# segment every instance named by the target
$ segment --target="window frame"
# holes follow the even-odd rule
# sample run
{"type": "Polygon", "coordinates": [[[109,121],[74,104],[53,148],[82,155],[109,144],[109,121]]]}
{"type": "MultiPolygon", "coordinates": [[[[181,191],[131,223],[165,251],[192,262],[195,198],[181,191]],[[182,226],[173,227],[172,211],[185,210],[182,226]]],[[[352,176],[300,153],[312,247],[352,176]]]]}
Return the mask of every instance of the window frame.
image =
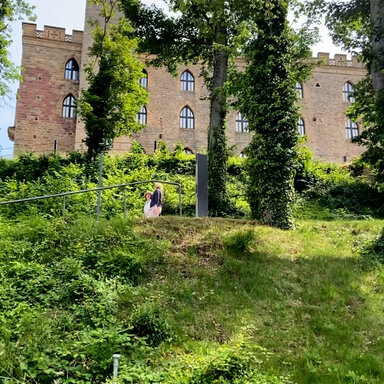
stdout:
{"type": "Polygon", "coordinates": [[[75,81],[79,81],[79,72],[80,70],[79,65],[76,59],[72,58],[68,60],[65,65],[65,70],[64,79],[69,80],[75,81]]]}
{"type": "Polygon", "coordinates": [[[181,109],[179,116],[179,125],[180,129],[195,129],[195,119],[193,111],[189,106],[186,106],[181,109]]]}
{"type": "Polygon", "coordinates": [[[146,106],[141,106],[139,111],[136,116],[138,122],[142,125],[147,125],[147,110],[146,106]]]}
{"type": "Polygon", "coordinates": [[[346,102],[351,103],[355,102],[354,93],[354,88],[353,84],[349,81],[348,81],[344,83],[343,88],[343,101],[346,102]]]}
{"type": "Polygon", "coordinates": [[[139,80],[139,84],[144,88],[148,88],[148,73],[144,68],[142,71],[145,76],[145,77],[140,78],[139,80]]]}
{"type": "Polygon", "coordinates": [[[305,136],[306,132],[305,134],[305,124],[304,120],[300,117],[298,120],[297,130],[298,130],[299,135],[304,136],[305,136]]]}
{"type": "Polygon", "coordinates": [[[296,82],[295,86],[295,90],[299,96],[300,99],[303,99],[304,97],[303,89],[303,85],[301,83],[297,82],[296,82]]]}
{"type": "Polygon", "coordinates": [[[189,70],[185,70],[182,74],[180,78],[180,87],[181,91],[190,92],[194,92],[195,90],[195,79],[193,75],[189,70]]]}
{"type": "Polygon", "coordinates": [[[64,99],[62,103],[62,117],[65,118],[70,118],[72,119],[77,117],[77,114],[76,99],[72,94],[68,94],[64,99]],[[68,99],[68,104],[67,102],[68,99]]]}
{"type": "Polygon", "coordinates": [[[359,135],[359,125],[355,122],[349,119],[347,119],[345,123],[346,137],[347,139],[351,140],[355,137],[358,137],[359,135]]]}
{"type": "Polygon", "coordinates": [[[240,112],[238,112],[236,116],[236,126],[235,131],[238,133],[249,133],[248,125],[249,123],[247,118],[240,112]]]}

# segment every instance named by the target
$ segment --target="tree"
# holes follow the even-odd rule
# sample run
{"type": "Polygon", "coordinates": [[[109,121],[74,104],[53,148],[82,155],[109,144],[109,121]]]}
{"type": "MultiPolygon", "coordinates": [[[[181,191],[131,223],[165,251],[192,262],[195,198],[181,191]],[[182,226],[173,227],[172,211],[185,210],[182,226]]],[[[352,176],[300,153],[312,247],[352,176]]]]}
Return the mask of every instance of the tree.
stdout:
{"type": "Polygon", "coordinates": [[[8,49],[11,43],[10,32],[10,23],[18,18],[25,16],[32,20],[34,19],[32,15],[33,7],[23,0],[0,0],[0,96],[4,96],[9,90],[9,82],[21,78],[18,67],[11,62],[8,57],[9,54],[8,49]]]}
{"type": "Polygon", "coordinates": [[[248,197],[253,217],[266,224],[285,229],[294,228],[292,207],[294,196],[294,189],[293,185],[297,158],[298,133],[297,126],[299,115],[296,103],[297,97],[295,86],[296,81],[302,81],[309,72],[309,67],[300,60],[310,52],[300,44],[287,23],[288,1],[284,0],[273,0],[267,3],[263,3],[255,21],[256,30],[253,36],[249,41],[245,53],[247,64],[246,70],[242,73],[238,74],[236,83],[238,99],[237,104],[240,111],[246,115],[249,121],[248,129],[254,134],[247,151],[246,167],[248,175],[248,197]]]}
{"type": "Polygon", "coordinates": [[[304,8],[312,21],[314,16],[326,15],[326,23],[336,44],[340,44],[349,51],[359,50],[361,60],[366,64],[368,71],[367,77],[355,88],[355,102],[348,112],[349,117],[355,120],[361,119],[364,129],[360,136],[353,140],[357,143],[366,147],[366,151],[362,156],[363,160],[370,165],[377,175],[379,182],[384,183],[384,58],[384,0],[359,0],[337,1],[309,0],[304,3],[304,8]]]}
{"type": "Polygon", "coordinates": [[[143,77],[143,66],[136,56],[137,41],[128,37],[131,28],[123,17],[116,22],[112,23],[119,4],[119,0],[94,0],[94,4],[101,5],[100,17],[103,23],[101,26],[96,20],[91,21],[94,27],[94,42],[89,51],[89,56],[95,60],[84,69],[89,83],[89,88],[83,91],[78,104],[80,114],[85,123],[86,138],[85,142],[88,148],[89,157],[94,157],[105,148],[105,144],[110,143],[117,137],[139,131],[142,127],[137,120],[137,114],[142,106],[147,103],[148,95],[144,88],[139,84],[139,79],[143,77]]]}
{"type": "Polygon", "coordinates": [[[243,19],[251,14],[243,11],[252,9],[252,1],[246,0],[170,0],[171,10],[180,15],[173,17],[167,15],[161,10],[155,7],[150,8],[143,6],[136,0],[122,0],[124,12],[128,19],[132,21],[138,35],[141,39],[141,46],[140,51],[153,53],[157,57],[150,62],[155,65],[165,65],[172,74],[180,63],[196,63],[200,61],[203,67],[202,74],[209,92],[210,108],[210,119],[208,137],[209,197],[209,207],[211,215],[220,216],[228,214],[232,209],[226,190],[226,165],[228,152],[226,142],[226,117],[228,109],[227,79],[228,69],[233,63],[233,59],[239,54],[243,37],[247,35],[245,24],[252,21],[243,19]]]}

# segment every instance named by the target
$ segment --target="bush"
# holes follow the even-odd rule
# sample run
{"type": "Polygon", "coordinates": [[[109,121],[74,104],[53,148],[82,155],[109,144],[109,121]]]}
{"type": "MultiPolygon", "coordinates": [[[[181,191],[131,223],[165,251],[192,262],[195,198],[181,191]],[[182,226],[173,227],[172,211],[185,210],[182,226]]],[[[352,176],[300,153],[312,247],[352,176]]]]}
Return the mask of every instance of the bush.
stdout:
{"type": "Polygon", "coordinates": [[[384,229],[383,229],[380,235],[374,240],[363,246],[360,252],[362,256],[366,261],[375,263],[377,262],[381,264],[384,264],[384,229]]]}
{"type": "Polygon", "coordinates": [[[153,304],[145,304],[137,309],[132,318],[132,328],[133,333],[140,337],[145,337],[149,345],[156,346],[165,341],[169,341],[171,338],[171,330],[167,320],[163,317],[163,313],[160,308],[153,304]]]}
{"type": "Polygon", "coordinates": [[[249,251],[250,247],[253,242],[255,238],[255,234],[253,230],[249,229],[251,230],[237,232],[228,236],[224,239],[224,245],[227,250],[231,252],[242,252],[249,251]]]}

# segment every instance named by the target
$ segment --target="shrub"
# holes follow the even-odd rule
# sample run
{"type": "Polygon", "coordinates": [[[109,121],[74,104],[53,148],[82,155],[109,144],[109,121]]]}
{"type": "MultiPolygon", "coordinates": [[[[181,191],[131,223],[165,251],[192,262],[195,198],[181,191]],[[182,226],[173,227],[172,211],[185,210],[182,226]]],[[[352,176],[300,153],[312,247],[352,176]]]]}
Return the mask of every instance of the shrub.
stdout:
{"type": "Polygon", "coordinates": [[[380,235],[374,240],[368,243],[363,246],[360,252],[364,259],[369,262],[378,262],[382,264],[384,264],[384,229],[383,229],[380,235]]]}
{"type": "Polygon", "coordinates": [[[251,230],[236,232],[228,236],[224,239],[224,245],[227,250],[231,252],[244,252],[249,251],[250,247],[253,242],[255,238],[255,236],[254,231],[250,229],[251,230]]]}
{"type": "Polygon", "coordinates": [[[176,367],[171,367],[165,375],[164,383],[169,384],[241,384],[247,383],[252,384],[281,384],[289,382],[286,377],[278,377],[271,374],[270,375],[262,373],[262,365],[268,354],[264,349],[257,346],[252,346],[246,342],[238,342],[221,346],[214,350],[207,353],[186,357],[184,365],[176,367]]]}
{"type": "Polygon", "coordinates": [[[171,329],[167,321],[164,317],[162,312],[159,307],[153,304],[145,304],[137,309],[132,318],[132,330],[137,336],[141,337],[145,337],[148,343],[153,346],[158,346],[162,342],[171,340],[171,329]]]}

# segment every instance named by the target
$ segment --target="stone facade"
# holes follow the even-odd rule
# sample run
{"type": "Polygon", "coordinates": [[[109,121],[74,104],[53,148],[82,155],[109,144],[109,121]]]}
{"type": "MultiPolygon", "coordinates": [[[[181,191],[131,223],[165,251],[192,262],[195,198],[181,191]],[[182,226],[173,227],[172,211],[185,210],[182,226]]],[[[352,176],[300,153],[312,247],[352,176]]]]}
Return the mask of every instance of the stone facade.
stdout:
{"type": "Polygon", "coordinates": [[[23,23],[23,46],[22,65],[24,69],[23,78],[18,91],[15,122],[13,134],[15,146],[14,151],[16,155],[23,152],[32,151],[39,154],[53,151],[55,139],[61,151],[66,152],[74,149],[76,126],[76,118],[62,118],[62,109],[63,101],[69,94],[77,98],[79,89],[79,82],[65,79],[64,75],[66,63],[73,58],[81,66],[81,59],[83,35],[83,31],[73,31],[72,35],[65,35],[65,29],[53,27],[45,27],[43,31],[36,30],[36,24],[23,23]]]}
{"type": "MultiPolygon", "coordinates": [[[[88,48],[92,41],[90,25],[86,24],[84,33],[74,30],[72,35],[65,35],[64,29],[47,27],[42,31],[37,31],[35,25],[25,23],[23,27],[23,54],[22,65],[25,69],[24,80],[20,85],[14,129],[10,131],[10,137],[14,137],[16,154],[27,151],[42,153],[53,152],[55,139],[58,143],[58,150],[62,152],[84,149],[82,142],[85,136],[82,122],[73,118],[62,118],[63,99],[70,94],[77,98],[80,90],[87,87],[83,69],[88,60],[87,56],[88,48]],[[80,81],[64,80],[64,66],[72,57],[80,64],[80,81]]],[[[133,138],[142,144],[147,153],[152,153],[158,140],[165,140],[171,149],[179,141],[194,153],[207,148],[207,135],[209,119],[209,103],[206,98],[208,93],[201,78],[199,65],[192,65],[188,67],[180,66],[178,76],[173,77],[161,68],[147,68],[149,100],[147,107],[147,123],[144,130],[132,138],[120,137],[115,142],[111,153],[123,153],[129,150],[133,138]],[[180,111],[187,106],[194,112],[194,129],[180,129],[180,111]],[[194,91],[182,91],[180,78],[186,69],[194,76],[194,91]]],[[[303,98],[299,101],[302,106],[301,112],[307,138],[307,145],[314,153],[315,157],[334,162],[349,162],[352,158],[361,154],[362,148],[357,146],[347,139],[345,126],[346,122],[345,111],[351,103],[343,100],[343,86],[348,81],[352,86],[365,76],[366,71],[354,56],[349,62],[345,55],[336,55],[332,60],[326,53],[320,53],[314,60],[321,65],[315,67],[311,77],[303,86],[303,98]]],[[[250,141],[251,134],[246,132],[236,132],[236,119],[237,111],[230,111],[227,120],[228,146],[235,146],[235,152],[241,153],[250,141]]],[[[87,4],[86,19],[97,17],[97,9],[87,4]]],[[[244,65],[239,60],[238,65],[244,65]]]]}

